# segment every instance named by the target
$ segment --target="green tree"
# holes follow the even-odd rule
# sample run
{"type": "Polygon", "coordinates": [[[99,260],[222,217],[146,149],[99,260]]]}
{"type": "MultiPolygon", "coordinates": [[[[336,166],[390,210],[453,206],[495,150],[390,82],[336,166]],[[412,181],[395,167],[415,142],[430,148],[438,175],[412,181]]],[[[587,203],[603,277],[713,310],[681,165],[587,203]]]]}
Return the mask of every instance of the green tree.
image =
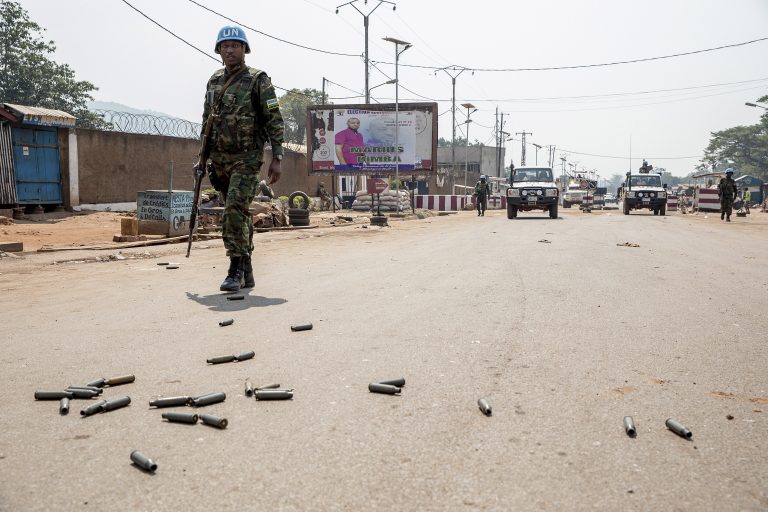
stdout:
{"type": "Polygon", "coordinates": [[[292,89],[288,91],[280,98],[281,112],[283,116],[285,124],[285,141],[298,144],[306,144],[306,133],[307,107],[311,105],[318,105],[322,104],[322,92],[315,89],[306,88],[302,90],[296,89],[292,89]]]}
{"type": "Polygon", "coordinates": [[[28,12],[15,1],[1,0],[0,5],[0,102],[26,105],[61,110],[71,114],[78,118],[77,127],[102,127],[107,124],[95,114],[88,111],[86,102],[93,99],[90,92],[98,89],[91,82],[75,80],[75,72],[67,64],[58,64],[47,56],[55,51],[54,41],[45,41],[40,34],[45,30],[29,18],[28,12]]]}
{"type": "MultiPolygon", "coordinates": [[[[712,137],[705,151],[705,160],[710,166],[724,163],[738,170],[743,174],[749,174],[764,180],[768,180],[768,112],[764,112],[757,124],[746,126],[738,126],[712,133],[712,137]]],[[[768,101],[768,95],[760,97],[757,101],[763,103],[768,101]]]]}
{"type": "MultiPolygon", "coordinates": [[[[466,138],[462,136],[457,136],[455,140],[455,147],[459,148],[466,146],[466,138]]],[[[451,147],[451,140],[448,140],[442,137],[438,137],[438,147],[451,147]]],[[[480,146],[483,144],[476,139],[475,141],[469,143],[469,146],[480,146]]]]}

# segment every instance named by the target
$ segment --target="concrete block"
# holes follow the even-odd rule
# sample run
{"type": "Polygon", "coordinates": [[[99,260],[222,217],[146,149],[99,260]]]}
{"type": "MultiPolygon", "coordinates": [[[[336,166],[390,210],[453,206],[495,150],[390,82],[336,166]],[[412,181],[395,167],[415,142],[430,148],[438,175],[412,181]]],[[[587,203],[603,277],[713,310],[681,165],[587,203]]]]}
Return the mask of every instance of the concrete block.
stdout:
{"type": "Polygon", "coordinates": [[[141,235],[113,235],[113,242],[131,242],[146,241],[148,237],[141,235]]]}
{"type": "Polygon", "coordinates": [[[121,218],[121,235],[126,235],[135,236],[139,234],[138,227],[138,218],[129,217],[127,218],[121,218]]]}
{"type": "Polygon", "coordinates": [[[23,242],[0,242],[0,250],[7,252],[23,252],[23,242]]]}

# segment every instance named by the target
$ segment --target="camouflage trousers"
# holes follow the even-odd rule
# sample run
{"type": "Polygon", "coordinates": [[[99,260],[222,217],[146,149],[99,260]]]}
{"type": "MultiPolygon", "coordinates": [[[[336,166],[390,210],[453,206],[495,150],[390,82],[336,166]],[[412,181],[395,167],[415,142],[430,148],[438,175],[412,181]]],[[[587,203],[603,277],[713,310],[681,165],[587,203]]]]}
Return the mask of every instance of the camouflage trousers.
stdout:
{"type": "Polygon", "coordinates": [[[216,171],[227,184],[224,195],[225,203],[222,226],[224,244],[228,256],[248,256],[253,250],[253,223],[249,209],[258,188],[260,163],[252,165],[241,162],[236,162],[230,165],[216,165],[216,171]]]}
{"type": "Polygon", "coordinates": [[[721,218],[723,213],[724,214],[728,216],[732,215],[733,199],[731,198],[721,198],[721,218]]]}

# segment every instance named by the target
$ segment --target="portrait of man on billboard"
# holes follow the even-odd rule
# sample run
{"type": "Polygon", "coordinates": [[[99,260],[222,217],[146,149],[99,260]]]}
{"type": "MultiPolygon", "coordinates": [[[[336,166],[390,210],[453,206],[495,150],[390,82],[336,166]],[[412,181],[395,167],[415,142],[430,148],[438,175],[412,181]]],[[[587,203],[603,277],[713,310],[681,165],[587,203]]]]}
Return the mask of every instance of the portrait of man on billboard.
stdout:
{"type": "Polygon", "coordinates": [[[346,122],[347,128],[336,133],[335,138],[335,142],[336,164],[341,168],[346,168],[355,169],[360,167],[358,164],[358,156],[363,156],[363,149],[365,145],[363,135],[359,132],[360,124],[360,117],[349,117],[346,122]]]}

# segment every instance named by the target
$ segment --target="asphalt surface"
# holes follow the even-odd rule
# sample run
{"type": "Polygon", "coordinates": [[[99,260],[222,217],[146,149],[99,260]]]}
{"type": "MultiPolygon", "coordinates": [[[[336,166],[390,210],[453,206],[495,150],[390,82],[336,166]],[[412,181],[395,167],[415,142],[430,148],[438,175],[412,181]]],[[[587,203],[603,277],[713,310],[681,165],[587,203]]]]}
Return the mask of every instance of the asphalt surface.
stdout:
{"type": "Polygon", "coordinates": [[[0,261],[0,305],[3,343],[0,355],[0,510],[617,510],[768,510],[768,279],[768,229],[754,224],[762,213],[727,225],[712,217],[564,211],[556,221],[532,212],[510,222],[500,211],[479,219],[471,213],[402,222],[383,228],[353,227],[258,235],[256,287],[241,301],[229,301],[217,290],[227,268],[220,242],[197,242],[189,260],[180,246],[125,251],[126,260],[88,262],[93,254],[55,253],[0,261]],[[58,415],[58,402],[34,401],[34,390],[54,389],[127,373],[136,374],[135,383],[105,389],[104,397],[131,396],[129,407],[85,418],[78,413],[87,402],[76,399],[68,416],[58,415]],[[156,396],[195,395],[223,390],[227,401],[195,410],[228,418],[228,429],[166,423],[147,403],[156,396]],[[275,382],[296,390],[292,401],[260,402],[243,395],[247,376],[256,386],[275,382]],[[368,393],[368,382],[399,377],[407,379],[399,397],[368,393]],[[153,475],[132,466],[128,456],[138,448],[160,466],[153,475]],[[211,366],[206,358],[255,350],[253,360],[211,366]],[[691,441],[678,437],[664,426],[671,416],[694,432],[691,441]],[[632,439],[623,432],[622,418],[633,415],[639,434],[632,439]],[[476,406],[482,396],[494,407],[488,418],[476,406]],[[291,333],[290,325],[309,322],[314,330],[291,333]],[[157,262],[179,263],[180,268],[168,271],[157,262]]]}

